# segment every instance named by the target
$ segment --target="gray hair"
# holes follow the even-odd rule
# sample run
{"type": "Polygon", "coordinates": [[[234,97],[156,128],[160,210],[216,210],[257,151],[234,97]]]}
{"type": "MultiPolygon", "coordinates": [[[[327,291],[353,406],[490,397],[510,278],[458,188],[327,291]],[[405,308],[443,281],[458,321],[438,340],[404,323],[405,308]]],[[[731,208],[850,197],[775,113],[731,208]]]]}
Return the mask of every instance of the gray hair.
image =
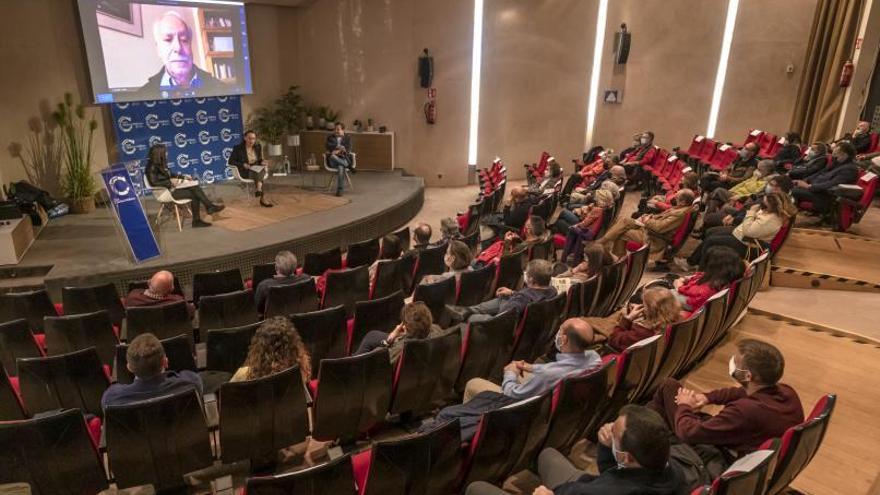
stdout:
{"type": "Polygon", "coordinates": [[[441,231],[441,237],[446,238],[454,237],[460,235],[460,228],[456,220],[450,217],[442,218],[440,227],[441,231]]]}
{"type": "Polygon", "coordinates": [[[550,285],[552,276],[553,266],[551,262],[543,259],[536,259],[529,262],[526,268],[526,276],[532,284],[541,287],[545,287],[550,285]]]}
{"type": "Polygon", "coordinates": [[[180,13],[176,11],[170,10],[162,14],[153,24],[153,31],[154,37],[158,42],[159,36],[159,26],[164,19],[169,16],[174,17],[180,20],[187,28],[187,32],[191,38],[192,30],[189,25],[180,13]]]}
{"type": "Polygon", "coordinates": [[[280,275],[287,276],[293,275],[297,267],[298,259],[292,252],[286,250],[278,253],[276,256],[274,261],[276,273],[280,275]]]}

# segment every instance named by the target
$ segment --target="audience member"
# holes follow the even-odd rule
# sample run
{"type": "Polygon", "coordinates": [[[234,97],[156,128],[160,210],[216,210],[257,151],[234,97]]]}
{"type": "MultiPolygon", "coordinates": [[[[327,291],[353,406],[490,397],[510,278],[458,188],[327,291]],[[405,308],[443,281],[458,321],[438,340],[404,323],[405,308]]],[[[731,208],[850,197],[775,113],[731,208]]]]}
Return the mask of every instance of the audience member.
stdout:
{"type": "Polygon", "coordinates": [[[249,347],[247,356],[243,364],[229,380],[233,382],[257,379],[272,375],[298,365],[303,383],[308,383],[312,375],[311,361],[309,352],[297,331],[289,319],[285,317],[272,317],[263,322],[256,330],[249,347]]]}
{"type": "Polygon", "coordinates": [[[413,249],[416,251],[420,251],[431,246],[432,229],[430,225],[426,223],[419,223],[413,230],[413,237],[414,245],[413,249]]]}
{"type": "Polygon", "coordinates": [[[456,240],[461,240],[463,236],[462,236],[458,222],[454,219],[450,217],[446,217],[441,220],[440,229],[441,241],[456,240]]]}
{"type": "Polygon", "coordinates": [[[792,163],[792,167],[788,172],[788,176],[793,180],[798,179],[802,180],[826,168],[828,164],[828,145],[821,142],[816,142],[811,145],[806,154],[792,163]]]}
{"type": "Polygon", "coordinates": [[[781,140],[782,144],[779,148],[776,154],[772,159],[776,168],[781,171],[785,171],[783,165],[787,163],[793,163],[799,159],[802,155],[801,150],[801,138],[799,134],[795,132],[788,132],[781,140]]]}
{"type": "Polygon", "coordinates": [[[602,189],[608,190],[613,195],[615,200],[619,199],[620,193],[627,181],[626,169],[619,165],[613,165],[597,177],[587,186],[580,188],[576,188],[570,197],[568,204],[568,208],[574,208],[592,202],[595,191],[602,189]]]}
{"type": "Polygon", "coordinates": [[[546,195],[551,195],[560,189],[563,177],[563,170],[560,164],[552,156],[549,160],[548,165],[541,180],[531,184],[528,188],[530,194],[539,196],[546,195]]]}
{"type": "Polygon", "coordinates": [[[525,239],[521,238],[518,233],[511,231],[506,232],[502,239],[496,240],[477,255],[473,263],[475,268],[478,268],[490,264],[497,264],[503,255],[519,251],[525,250],[537,244],[543,243],[549,239],[550,233],[546,228],[546,224],[541,217],[532,215],[525,224],[525,239]]]}
{"type": "Polygon", "coordinates": [[[274,277],[261,281],[255,289],[254,293],[257,310],[259,314],[264,314],[270,287],[291,285],[308,280],[309,276],[305,274],[297,274],[296,272],[298,261],[296,257],[292,252],[286,250],[278,253],[275,258],[275,272],[274,277]]]}
{"type": "Polygon", "coordinates": [[[744,201],[742,207],[738,208],[734,205],[725,205],[720,211],[703,216],[702,232],[706,232],[714,227],[721,226],[731,226],[735,227],[741,224],[750,208],[757,204],[761,204],[764,195],[776,192],[780,193],[788,204],[790,208],[794,207],[790,194],[793,187],[791,179],[786,175],[774,175],[769,180],[763,192],[756,195],[754,199],[744,201]]]}
{"type": "Polygon", "coordinates": [[[678,439],[689,445],[703,444],[718,447],[727,463],[733,459],[753,451],[770,438],[781,437],[786,430],[804,421],[804,412],[798,394],[790,386],[780,383],[784,370],[784,358],[778,349],[769,343],[753,339],[743,339],[736,343],[736,350],[729,362],[729,376],[738,383],[738,387],[717,389],[706,393],[700,393],[684,387],[680,382],[670,378],[663,382],[657,390],[649,406],[661,414],[678,439]],[[718,414],[711,416],[700,412],[701,407],[713,404],[725,406],[718,414]]]}
{"type": "Polygon", "coordinates": [[[653,144],[654,138],[654,133],[650,131],[644,131],[639,138],[639,146],[621,159],[621,164],[625,169],[627,173],[627,180],[637,188],[641,185],[645,177],[645,172],[641,165],[643,161],[650,162],[655,152],[655,148],[653,144]]]}
{"type": "Polygon", "coordinates": [[[811,211],[820,214],[825,214],[829,213],[834,203],[834,197],[831,191],[835,186],[846,184],[853,184],[857,182],[859,169],[854,161],[855,153],[854,147],[846,142],[839,142],[832,152],[832,161],[829,167],[806,178],[793,181],[795,188],[791,191],[796,203],[809,202],[812,206],[811,211]]]}
{"type": "Polygon", "coordinates": [[[762,193],[765,189],[767,183],[771,178],[775,176],[775,166],[773,160],[761,160],[751,177],[734,186],[728,190],[719,188],[714,191],[707,206],[707,212],[714,212],[726,203],[735,202],[762,193]]]}
{"type": "Polygon", "coordinates": [[[706,173],[701,180],[701,188],[704,193],[711,192],[720,187],[725,189],[729,189],[735,185],[752,176],[752,174],[757,165],[759,146],[753,142],[745,145],[739,150],[737,158],[724,170],[717,174],[713,173],[706,173]]]}
{"type": "Polygon", "coordinates": [[[382,239],[380,247],[379,256],[369,267],[369,274],[371,287],[374,284],[378,266],[381,263],[396,260],[400,258],[402,249],[400,240],[395,234],[387,234],[382,239]]]}
{"type": "Polygon", "coordinates": [[[529,262],[524,274],[524,287],[518,291],[507,287],[499,287],[496,291],[495,298],[477,305],[468,307],[448,307],[453,318],[459,321],[465,320],[470,321],[483,321],[505,311],[513,310],[518,317],[522,314],[528,304],[554,298],[557,293],[556,289],[550,285],[552,276],[552,265],[549,261],[537,259],[529,262]]]}
{"type": "MultiPolygon", "coordinates": [[[[675,289],[675,294],[682,306],[683,310],[691,313],[697,311],[714,294],[727,287],[734,281],[742,277],[745,271],[745,265],[739,253],[727,246],[714,246],[706,251],[704,271],[695,273],[688,277],[676,277],[671,280],[671,288],[675,289]]],[[[664,283],[667,279],[660,279],[654,283],[664,283]]]]}
{"type": "Polygon", "coordinates": [[[556,278],[572,278],[578,281],[585,281],[599,274],[604,267],[613,264],[617,259],[614,255],[609,252],[606,246],[596,242],[590,242],[585,244],[583,251],[583,260],[573,267],[557,275],[556,278]]]}
{"type": "MultiPolygon", "coordinates": [[[[150,279],[147,284],[147,288],[141,289],[134,289],[127,294],[123,301],[123,306],[127,308],[136,307],[155,306],[185,300],[184,295],[174,292],[174,276],[170,271],[162,270],[155,273],[150,279]]],[[[194,308],[191,303],[187,303],[187,308],[191,318],[194,313],[194,308]]]]}
{"type": "Polygon", "coordinates": [[[664,195],[656,195],[647,199],[643,197],[640,201],[637,211],[633,213],[633,218],[637,218],[645,214],[657,213],[669,209],[678,190],[687,189],[694,191],[695,196],[699,196],[699,176],[695,171],[690,171],[683,174],[680,181],[680,187],[677,189],[671,189],[664,195]]]}
{"type": "Polygon", "coordinates": [[[685,271],[690,271],[693,267],[706,266],[705,256],[714,246],[726,246],[733,249],[741,258],[746,258],[751,247],[761,251],[767,249],[781,228],[795,216],[796,210],[790,200],[777,191],[763,196],[761,202],[754,205],[749,208],[742,223],[735,227],[731,226],[719,226],[706,230],[703,242],[698,245],[687,259],[681,258],[675,258],[675,263],[685,271]]]}
{"type": "Polygon", "coordinates": [[[565,245],[562,254],[562,260],[570,264],[580,263],[582,259],[583,246],[586,241],[591,241],[599,235],[606,221],[610,219],[609,214],[614,206],[614,200],[612,194],[606,190],[601,189],[595,192],[595,202],[591,205],[579,208],[572,212],[566,210],[563,214],[572,213],[564,219],[561,215],[555,226],[563,225],[572,220],[577,219],[576,223],[571,223],[567,229],[565,245]],[[573,260],[569,263],[569,255],[574,256],[573,260]]]}
{"type": "Polygon", "coordinates": [[[869,121],[859,121],[852,133],[847,134],[837,143],[844,142],[849,142],[852,146],[855,152],[853,155],[866,153],[870,150],[871,142],[871,137],[870,133],[871,125],[869,121]]]}
{"type": "Polygon", "coordinates": [[[450,240],[448,243],[447,251],[444,257],[444,261],[447,271],[441,274],[435,274],[427,275],[422,279],[421,283],[434,283],[442,281],[455,276],[456,281],[460,280],[461,273],[472,270],[471,264],[472,260],[472,254],[470,249],[464,242],[456,240],[450,240]]]}
{"type": "Polygon", "coordinates": [[[130,342],[126,351],[126,367],[135,377],[133,382],[129,384],[116,383],[109,386],[104,393],[101,400],[103,409],[111,405],[123,405],[171,394],[189,389],[196,390],[200,396],[203,390],[202,380],[195,372],[187,370],[167,372],[168,362],[164,349],[160,340],[150,333],[145,333],[136,337],[130,342]]]}
{"type": "MultiPolygon", "coordinates": [[[[669,429],[661,416],[649,408],[631,403],[621,408],[615,421],[604,425],[598,432],[597,462],[598,476],[576,469],[565,455],[552,448],[544,449],[537,457],[537,470],[542,484],[534,491],[534,495],[677,495],[690,492],[691,487],[687,487],[678,467],[670,455],[671,446],[669,429]]],[[[504,495],[504,491],[486,482],[474,482],[467,487],[466,495],[504,495]]]]}
{"type": "Polygon", "coordinates": [[[681,189],[674,197],[674,205],[667,210],[660,213],[644,215],[638,219],[624,218],[616,222],[598,241],[609,246],[613,254],[621,256],[626,253],[626,242],[631,241],[644,245],[649,244],[652,258],[656,258],[661,255],[672,238],[672,235],[693,210],[694,193],[688,189],[681,189]]]}
{"type": "MultiPolygon", "coordinates": [[[[612,331],[607,335],[606,345],[612,352],[619,353],[635,343],[664,331],[680,319],[681,305],[673,292],[664,287],[652,287],[644,290],[641,297],[641,304],[628,304],[626,311],[621,311],[617,317],[613,315],[602,320],[609,321],[617,321],[612,331]]],[[[608,326],[596,321],[593,325],[598,332],[608,326]]],[[[587,321],[593,322],[593,318],[587,321]]]]}
{"type": "Polygon", "coordinates": [[[353,354],[358,355],[369,352],[381,347],[388,348],[390,359],[395,364],[403,349],[405,340],[412,339],[423,339],[443,336],[446,332],[433,322],[432,316],[429,308],[422,301],[417,301],[406,304],[401,310],[400,316],[401,322],[391,332],[371,331],[365,335],[358,348],[353,354]]]}

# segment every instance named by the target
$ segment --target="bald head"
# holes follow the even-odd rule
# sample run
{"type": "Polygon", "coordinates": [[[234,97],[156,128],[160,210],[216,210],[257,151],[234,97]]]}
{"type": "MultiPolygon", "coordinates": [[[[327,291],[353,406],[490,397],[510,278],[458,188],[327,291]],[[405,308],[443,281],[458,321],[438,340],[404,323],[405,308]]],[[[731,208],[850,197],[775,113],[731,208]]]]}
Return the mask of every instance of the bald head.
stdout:
{"type": "Polygon", "coordinates": [[[431,226],[426,223],[419,223],[414,230],[414,235],[417,245],[422,245],[429,244],[432,234],[432,230],[431,226]]]}
{"type": "Polygon", "coordinates": [[[172,292],[174,287],[174,278],[171,272],[162,270],[156,273],[151,277],[148,285],[151,292],[158,296],[164,296],[172,292]]]}
{"type": "Polygon", "coordinates": [[[581,318],[570,318],[562,323],[559,330],[559,335],[558,339],[561,351],[567,353],[580,353],[584,352],[594,345],[594,331],[592,326],[585,320],[581,318]]]}
{"type": "Polygon", "coordinates": [[[612,177],[617,178],[625,178],[626,176],[626,171],[624,167],[620,165],[615,165],[610,168],[610,173],[612,177]]]}

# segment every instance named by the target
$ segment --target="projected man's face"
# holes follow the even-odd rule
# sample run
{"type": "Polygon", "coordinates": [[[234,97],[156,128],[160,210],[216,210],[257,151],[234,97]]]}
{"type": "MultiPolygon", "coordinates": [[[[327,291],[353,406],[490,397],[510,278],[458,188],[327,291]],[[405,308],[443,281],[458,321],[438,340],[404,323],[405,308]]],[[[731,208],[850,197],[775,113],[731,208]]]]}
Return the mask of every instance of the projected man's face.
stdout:
{"type": "Polygon", "coordinates": [[[188,85],[193,77],[193,67],[191,41],[191,31],[188,25],[181,19],[171,14],[166,14],[157,24],[154,32],[156,39],[158,54],[164,65],[166,70],[178,85],[188,85]]]}

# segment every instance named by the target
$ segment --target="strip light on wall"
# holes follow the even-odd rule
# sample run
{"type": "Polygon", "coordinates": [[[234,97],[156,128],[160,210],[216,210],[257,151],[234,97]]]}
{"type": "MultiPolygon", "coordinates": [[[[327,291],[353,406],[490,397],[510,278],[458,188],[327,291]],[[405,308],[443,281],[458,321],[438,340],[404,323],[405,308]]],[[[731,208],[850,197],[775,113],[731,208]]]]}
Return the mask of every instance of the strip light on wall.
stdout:
{"type": "Polygon", "coordinates": [[[481,54],[483,15],[483,0],[474,0],[474,24],[472,54],[472,63],[471,86],[469,138],[468,157],[468,165],[477,165],[478,128],[479,122],[480,88],[481,72],[481,54]]]}
{"type": "Polygon", "coordinates": [[[589,95],[587,114],[587,127],[585,137],[585,148],[591,145],[593,137],[595,122],[595,118],[598,102],[599,83],[601,70],[602,54],[604,47],[605,32],[607,16],[608,0],[600,0],[599,3],[596,25],[596,33],[593,56],[593,61],[590,80],[589,95]]]}
{"type": "Polygon", "coordinates": [[[729,0],[722,42],[722,47],[715,82],[706,135],[708,137],[714,137],[726,75],[727,67],[737,14],[739,4],[739,0],[729,0]]]}

